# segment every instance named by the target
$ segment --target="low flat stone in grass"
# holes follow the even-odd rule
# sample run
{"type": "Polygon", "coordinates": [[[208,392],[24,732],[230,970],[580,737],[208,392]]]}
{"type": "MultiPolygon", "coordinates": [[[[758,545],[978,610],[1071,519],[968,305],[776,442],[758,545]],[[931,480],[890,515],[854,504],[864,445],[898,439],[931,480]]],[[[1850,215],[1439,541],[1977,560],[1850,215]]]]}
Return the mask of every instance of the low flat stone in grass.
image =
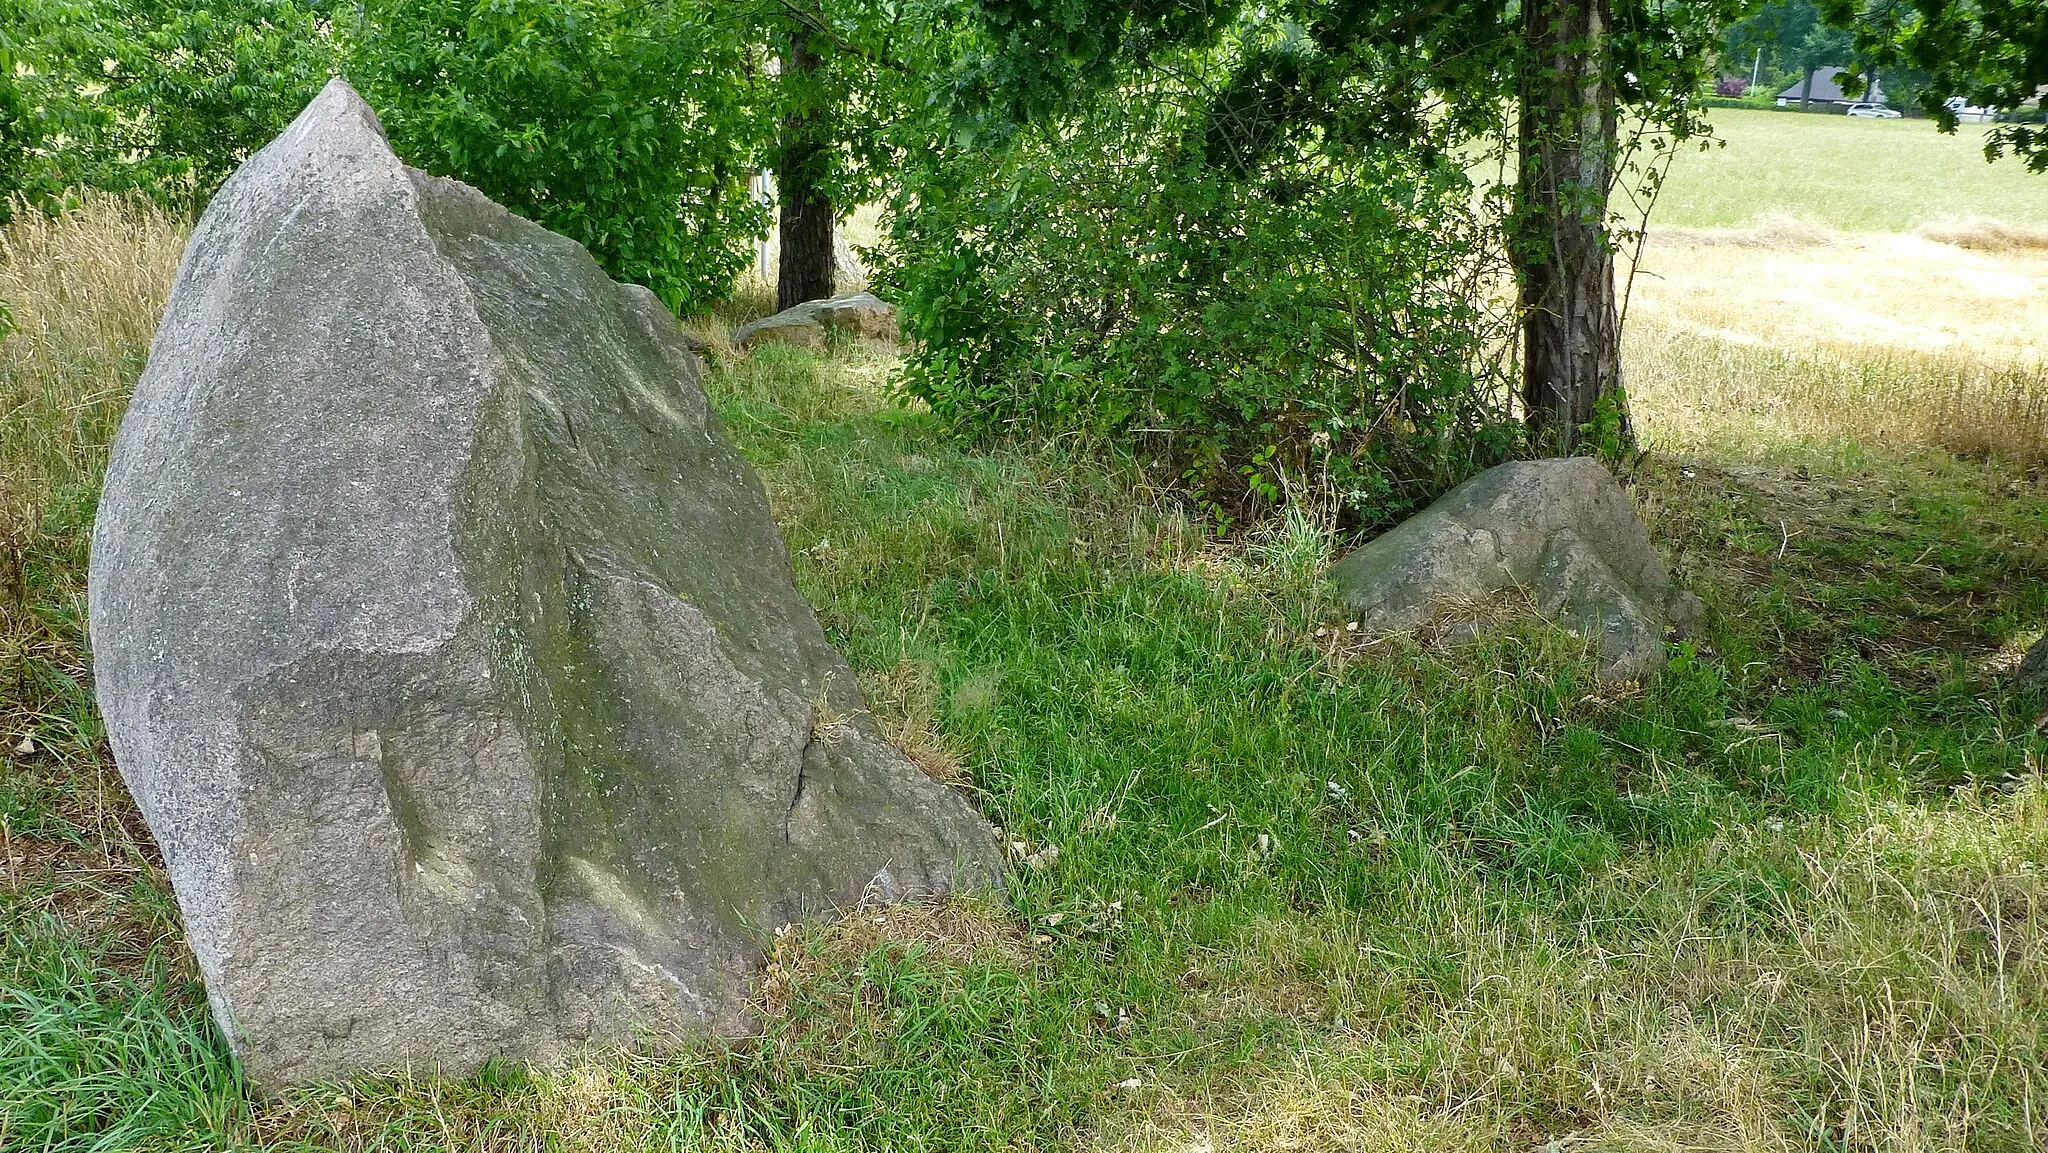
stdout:
{"type": "Polygon", "coordinates": [[[1696,624],[1702,609],[1696,598],[1676,588],[1626,494],[1605,467],[1589,457],[1505,463],[1468,480],[1416,515],[1347,555],[1331,569],[1331,577],[1346,605],[1366,627],[1383,632],[1412,630],[1439,614],[1453,613],[1516,587],[1532,592],[1540,613],[1597,639],[1604,679],[1638,679],[1664,666],[1666,631],[1696,624]]]}
{"type": "Polygon", "coordinates": [[[361,1069],[409,1064],[461,1075],[494,1057],[547,1061],[589,1045],[659,1044],[688,1032],[743,1030],[748,979],[777,925],[859,903],[1000,882],[993,834],[967,802],[923,774],[876,732],[851,673],[798,593],[760,484],[721,432],[676,319],[645,289],[613,283],[579,245],[509,213],[465,185],[405,168],[358,95],[338,80],[224,186],[196,229],[114,453],[94,539],[89,598],[98,692],[118,764],[160,845],[217,1018],[255,1085],[266,1089],[361,1069]]]}
{"type": "Polygon", "coordinates": [[[767,343],[778,343],[813,349],[824,349],[831,334],[836,333],[877,341],[895,342],[899,335],[894,306],[867,292],[861,292],[804,302],[765,318],[740,327],[733,332],[733,344],[746,350],[767,343]]]}

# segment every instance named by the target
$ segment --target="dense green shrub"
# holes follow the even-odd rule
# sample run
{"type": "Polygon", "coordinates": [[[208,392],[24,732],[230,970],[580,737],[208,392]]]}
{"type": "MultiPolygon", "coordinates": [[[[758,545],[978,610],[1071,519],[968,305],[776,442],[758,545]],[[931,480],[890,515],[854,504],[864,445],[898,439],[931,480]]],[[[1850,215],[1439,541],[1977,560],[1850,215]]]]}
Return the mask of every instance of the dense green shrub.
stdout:
{"type": "Polygon", "coordinates": [[[397,150],[413,164],[472,183],[512,209],[583,242],[615,276],[649,285],[673,307],[695,307],[725,293],[767,220],[743,184],[774,130],[761,49],[748,21],[704,0],[131,0],[0,0],[0,211],[12,200],[55,209],[76,189],[143,190],[172,207],[196,212],[243,159],[285,127],[330,76],[345,70],[381,113],[397,150]]]}
{"type": "Polygon", "coordinates": [[[16,71],[16,62],[20,60],[26,13],[21,0],[0,0],[0,223],[9,217],[13,199],[30,194],[30,187],[36,178],[31,168],[35,146],[40,143],[40,134],[33,122],[29,95],[16,71]]]}
{"type": "Polygon", "coordinates": [[[43,206],[54,202],[66,184],[59,143],[90,129],[86,102],[75,95],[78,81],[68,73],[65,45],[80,40],[80,30],[90,26],[82,5],[41,0],[0,0],[0,222],[7,220],[18,205],[43,206]]]}
{"type": "MultiPolygon", "coordinates": [[[[331,0],[102,0],[101,22],[127,30],[113,37],[113,123],[106,163],[130,165],[129,180],[174,205],[202,206],[222,181],[288,124],[335,71],[335,48],[326,26],[331,0]]],[[[119,185],[119,178],[92,181],[103,187],[119,185]]]]}
{"type": "Polygon", "coordinates": [[[691,309],[723,295],[751,257],[752,241],[766,227],[765,209],[748,197],[744,182],[769,131],[759,56],[740,21],[725,19],[709,0],[367,0],[344,25],[349,74],[381,114],[396,149],[411,162],[436,173],[458,176],[513,210],[585,244],[615,277],[647,285],[673,308],[691,309]]]}
{"type": "Polygon", "coordinates": [[[903,385],[963,434],[1079,434],[1128,442],[1150,466],[1225,517],[1253,514],[1286,500],[1319,504],[1363,524],[1386,521],[1517,448],[1520,434],[1508,411],[1513,295],[1497,249],[1498,227],[1455,158],[1420,145],[1281,147],[1247,168],[1210,163],[1197,125],[1202,75],[1191,68],[1111,92],[1089,109],[1023,130],[1000,145],[948,146],[906,175],[885,257],[907,335],[915,344],[903,385]]]}
{"type": "Polygon", "coordinates": [[[52,207],[71,189],[140,190],[177,209],[195,209],[252,152],[286,125],[332,72],[335,51],[321,0],[0,0],[0,164],[0,197],[52,207]]]}

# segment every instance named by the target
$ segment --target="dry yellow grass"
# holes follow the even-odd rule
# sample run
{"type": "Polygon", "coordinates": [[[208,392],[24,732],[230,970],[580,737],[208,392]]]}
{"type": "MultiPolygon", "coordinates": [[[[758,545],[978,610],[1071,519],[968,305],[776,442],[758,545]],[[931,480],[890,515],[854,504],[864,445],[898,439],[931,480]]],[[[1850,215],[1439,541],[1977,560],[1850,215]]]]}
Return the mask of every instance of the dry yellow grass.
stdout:
{"type": "Polygon", "coordinates": [[[15,691],[0,697],[0,733],[12,748],[25,732],[64,726],[55,717],[77,709],[61,697],[64,684],[83,684],[79,638],[66,633],[82,628],[85,543],[105,455],[162,310],[187,231],[184,224],[143,203],[93,197],[80,210],[55,218],[22,211],[0,234],[0,302],[5,304],[12,332],[0,339],[0,549],[0,669],[11,672],[15,691]],[[42,574],[32,598],[45,602],[31,605],[30,570],[42,574]],[[39,665],[48,675],[29,675],[39,665]]]}
{"type": "Polygon", "coordinates": [[[41,509],[51,488],[92,478],[103,465],[108,445],[161,313],[189,227],[145,202],[93,196],[81,209],[54,218],[23,210],[0,235],[0,299],[12,315],[12,334],[0,341],[0,457],[9,463],[0,479],[0,509],[16,523],[41,509]]]}
{"type": "Polygon", "coordinates": [[[1632,286],[1627,353],[1632,397],[1653,440],[1698,445],[1733,431],[1763,438],[1852,439],[1869,444],[1930,444],[1967,452],[1995,451],[2030,460],[2048,455],[2048,248],[2033,247],[2030,230],[1970,222],[1916,234],[1841,234],[1795,218],[1777,218],[1738,230],[1666,230],[1654,232],[1632,286]]]}

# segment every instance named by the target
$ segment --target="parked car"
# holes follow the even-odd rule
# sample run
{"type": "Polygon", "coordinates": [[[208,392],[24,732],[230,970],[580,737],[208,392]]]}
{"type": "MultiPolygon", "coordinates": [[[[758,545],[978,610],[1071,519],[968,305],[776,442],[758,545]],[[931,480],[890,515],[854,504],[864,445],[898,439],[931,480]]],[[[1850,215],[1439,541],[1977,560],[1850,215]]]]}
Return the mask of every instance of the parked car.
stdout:
{"type": "Polygon", "coordinates": [[[1850,117],[1888,119],[1901,118],[1903,113],[1878,103],[1860,102],[1849,105],[1845,114],[1850,117]]]}

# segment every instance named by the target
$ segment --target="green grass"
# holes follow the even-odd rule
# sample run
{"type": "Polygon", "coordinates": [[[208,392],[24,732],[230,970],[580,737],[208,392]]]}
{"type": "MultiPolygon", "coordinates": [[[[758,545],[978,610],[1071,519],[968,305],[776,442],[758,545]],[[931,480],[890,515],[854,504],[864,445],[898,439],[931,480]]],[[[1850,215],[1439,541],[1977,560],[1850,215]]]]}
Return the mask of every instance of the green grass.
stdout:
{"type": "Polygon", "coordinates": [[[1982,151],[1986,125],[1964,124],[1954,136],[1940,134],[1931,120],[1865,120],[1789,112],[1713,109],[1707,115],[1724,146],[1679,153],[1655,209],[1655,222],[1686,227],[1734,227],[1777,213],[1807,217],[1833,229],[1863,231],[1906,231],[1943,219],[1983,217],[2026,226],[2048,224],[2048,176],[2033,174],[2009,158],[1987,164],[1982,151]]]}
{"type": "MultiPolygon", "coordinates": [[[[0,1149],[709,1149],[1534,1149],[2037,1150],[2048,1126],[2048,797],[2033,698],[2011,692],[1996,671],[2048,616],[2048,491],[1998,460],[1827,443],[1725,441],[1640,465],[1634,492],[1713,623],[1647,686],[1601,686],[1581,642],[1513,611],[1482,637],[1366,641],[1345,631],[1317,577],[1334,544],[1301,520],[1228,542],[1145,496],[1119,462],[1024,446],[972,451],[884,397],[886,359],[768,349],[716,371],[709,384],[730,432],[767,480],[804,591],[861,676],[880,720],[929,765],[957,767],[994,819],[1035,854],[1003,896],[858,916],[784,937],[763,980],[764,1034],[663,1058],[599,1054],[560,1070],[500,1069],[461,1084],[396,1073],[250,1102],[212,1033],[159,871],[108,766],[88,698],[52,691],[5,715],[32,730],[38,749],[0,761],[0,1149]]],[[[75,599],[94,465],[41,520],[23,609],[74,651],[36,650],[30,679],[79,658],[75,599]]]]}

